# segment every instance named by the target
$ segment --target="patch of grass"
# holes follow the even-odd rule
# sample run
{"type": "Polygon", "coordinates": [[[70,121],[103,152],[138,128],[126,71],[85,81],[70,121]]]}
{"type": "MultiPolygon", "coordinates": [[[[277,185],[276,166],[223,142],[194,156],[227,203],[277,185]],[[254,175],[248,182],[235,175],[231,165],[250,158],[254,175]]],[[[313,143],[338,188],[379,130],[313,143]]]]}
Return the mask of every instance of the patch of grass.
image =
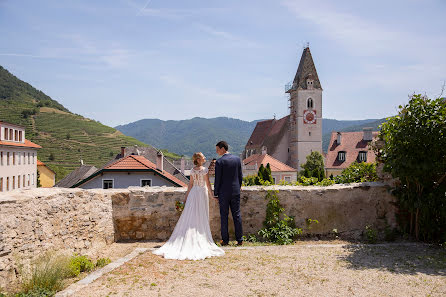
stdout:
{"type": "Polygon", "coordinates": [[[110,262],[111,264],[111,259],[107,258],[101,258],[96,261],[96,265],[95,266],[100,268],[105,266],[109,264],[110,262]]]}
{"type": "Polygon", "coordinates": [[[75,255],[70,259],[69,268],[71,277],[72,276],[77,276],[82,272],[88,272],[92,270],[95,266],[90,259],[89,260],[86,256],[75,255]]]}

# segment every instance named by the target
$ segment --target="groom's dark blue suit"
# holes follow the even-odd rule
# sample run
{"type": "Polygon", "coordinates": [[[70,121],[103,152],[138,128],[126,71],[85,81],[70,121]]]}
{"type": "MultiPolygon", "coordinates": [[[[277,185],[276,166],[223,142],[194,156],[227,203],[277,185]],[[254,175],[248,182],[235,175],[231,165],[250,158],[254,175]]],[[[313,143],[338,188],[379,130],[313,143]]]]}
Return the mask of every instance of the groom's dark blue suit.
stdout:
{"type": "Polygon", "coordinates": [[[229,206],[230,207],[234,223],[236,240],[241,243],[242,239],[242,222],[240,210],[240,190],[242,183],[243,176],[242,175],[241,161],[239,157],[226,153],[221,158],[216,161],[215,170],[214,195],[218,197],[220,207],[221,225],[221,234],[223,242],[225,243],[229,242],[228,223],[229,206]]]}

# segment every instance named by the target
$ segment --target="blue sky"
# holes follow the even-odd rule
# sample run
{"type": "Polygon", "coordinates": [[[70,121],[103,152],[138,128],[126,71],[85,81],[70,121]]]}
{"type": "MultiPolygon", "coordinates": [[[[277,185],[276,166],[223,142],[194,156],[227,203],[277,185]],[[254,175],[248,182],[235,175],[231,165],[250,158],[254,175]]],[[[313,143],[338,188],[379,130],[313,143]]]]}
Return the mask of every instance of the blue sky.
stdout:
{"type": "Polygon", "coordinates": [[[74,112],[112,126],[123,124],[145,118],[159,118],[165,120],[181,120],[197,116],[208,118],[222,116],[251,120],[285,116],[287,112],[287,103],[283,86],[294,78],[304,44],[309,43],[323,89],[323,117],[341,120],[379,118],[395,114],[398,105],[406,102],[410,93],[424,93],[432,97],[439,95],[446,76],[446,33],[446,0],[346,1],[296,1],[292,0],[262,1],[220,1],[126,0],[104,1],[36,1],[0,0],[0,64],[18,77],[44,92],[74,112]]]}

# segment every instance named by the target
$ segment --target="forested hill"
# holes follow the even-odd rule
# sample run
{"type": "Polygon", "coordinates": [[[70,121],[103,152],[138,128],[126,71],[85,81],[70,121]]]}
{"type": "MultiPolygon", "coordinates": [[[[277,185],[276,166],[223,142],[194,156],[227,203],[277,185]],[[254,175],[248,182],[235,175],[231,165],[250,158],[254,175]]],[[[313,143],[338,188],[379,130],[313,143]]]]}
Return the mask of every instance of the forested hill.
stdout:
{"type": "Polygon", "coordinates": [[[123,134],[115,129],[102,124],[98,122],[72,113],[59,103],[27,83],[19,79],[0,66],[0,121],[26,126],[26,138],[42,146],[38,153],[38,158],[57,172],[57,181],[72,170],[78,167],[81,159],[87,164],[101,167],[119,152],[121,146],[146,145],[142,142],[123,134]]]}
{"type": "MultiPolygon", "coordinates": [[[[209,119],[196,117],[192,119],[173,121],[174,120],[165,121],[157,119],[146,119],[137,121],[129,124],[117,126],[116,129],[127,135],[134,137],[139,140],[157,147],[162,147],[181,155],[191,156],[194,152],[199,151],[203,152],[208,158],[215,157],[215,145],[217,141],[224,139],[231,145],[231,151],[237,154],[241,153],[258,121],[245,121],[226,117],[210,118],[209,119]]],[[[382,121],[374,119],[341,121],[330,119],[323,119],[323,148],[326,152],[330,137],[331,131],[361,131],[363,126],[370,126],[375,127],[377,122],[382,121]]]]}

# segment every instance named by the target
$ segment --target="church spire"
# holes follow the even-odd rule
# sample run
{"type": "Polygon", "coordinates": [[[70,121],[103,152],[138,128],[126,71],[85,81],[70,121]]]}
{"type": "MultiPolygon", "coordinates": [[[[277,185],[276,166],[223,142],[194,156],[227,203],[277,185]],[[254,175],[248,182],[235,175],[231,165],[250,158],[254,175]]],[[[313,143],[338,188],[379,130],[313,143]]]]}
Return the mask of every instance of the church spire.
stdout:
{"type": "Polygon", "coordinates": [[[312,57],[309,47],[308,46],[304,48],[298,68],[292,85],[292,89],[308,89],[308,80],[312,81],[311,86],[312,89],[322,89],[314,63],[312,57]]]}

